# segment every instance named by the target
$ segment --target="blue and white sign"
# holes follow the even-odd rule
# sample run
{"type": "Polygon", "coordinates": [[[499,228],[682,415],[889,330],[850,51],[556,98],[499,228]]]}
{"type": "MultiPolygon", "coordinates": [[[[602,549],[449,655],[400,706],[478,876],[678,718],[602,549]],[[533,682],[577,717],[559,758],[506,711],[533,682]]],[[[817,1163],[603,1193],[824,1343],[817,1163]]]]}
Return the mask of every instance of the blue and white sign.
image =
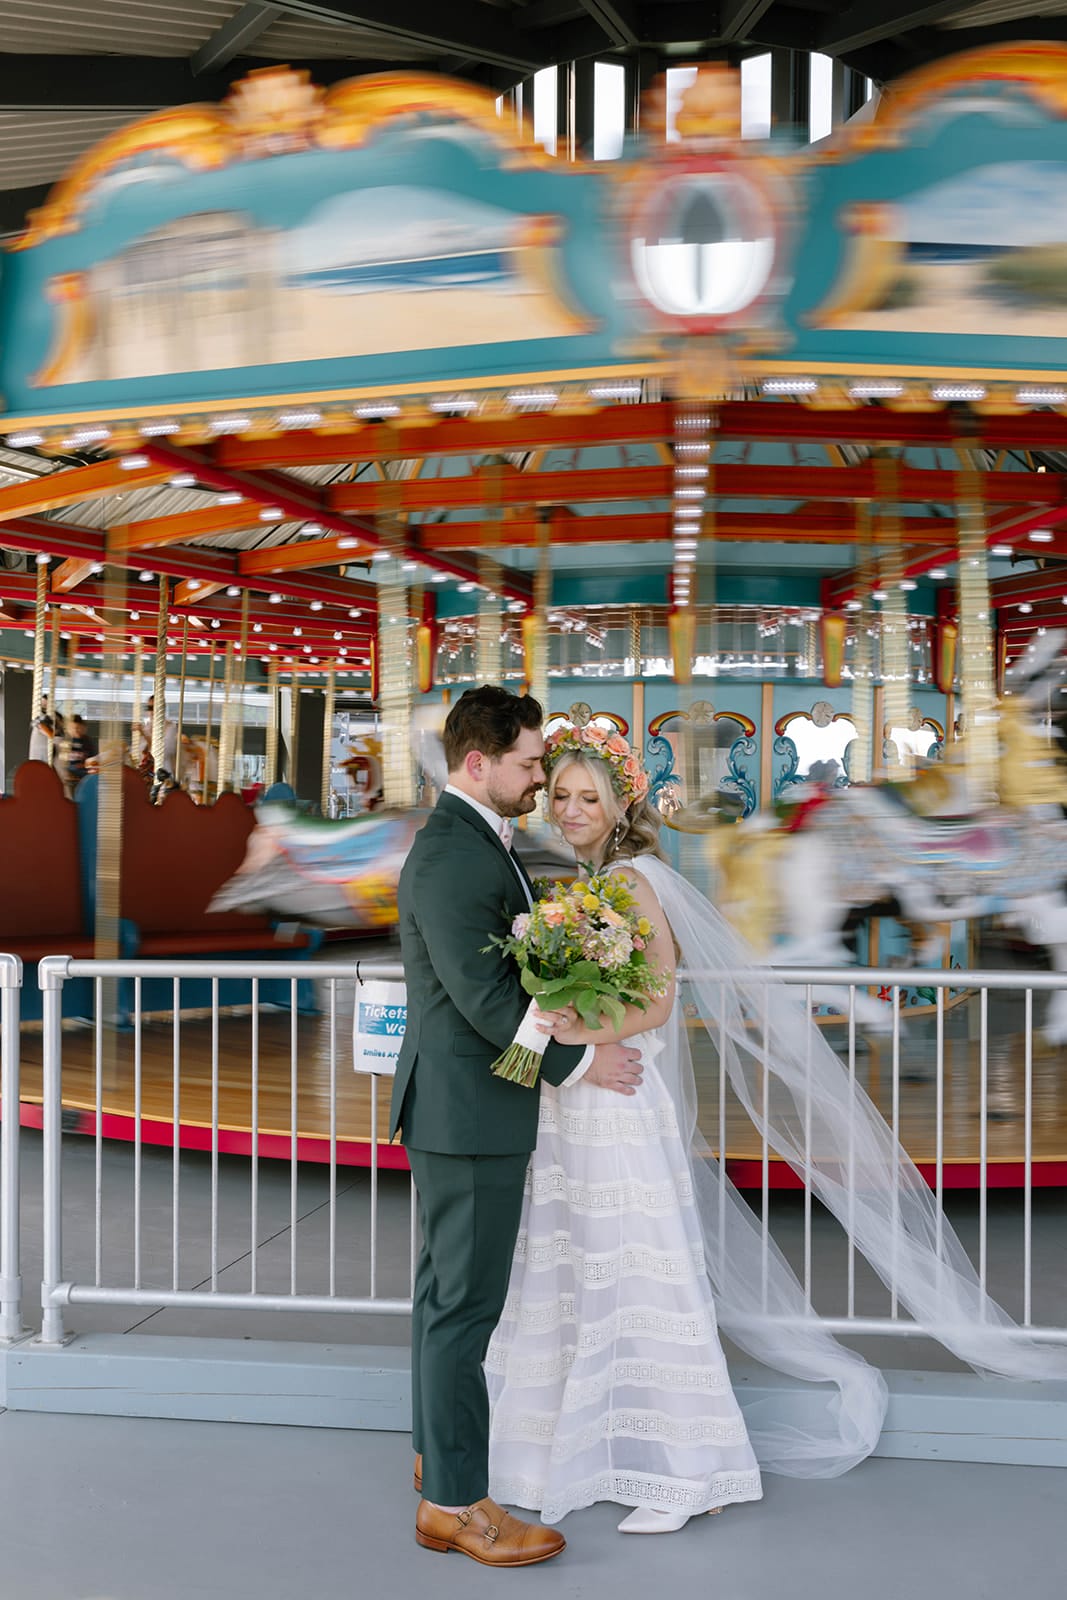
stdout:
{"type": "Polygon", "coordinates": [[[406,986],[401,982],[372,980],[357,985],[353,1032],[353,1063],[355,1072],[393,1076],[404,1035],[407,1015],[406,986]]]}

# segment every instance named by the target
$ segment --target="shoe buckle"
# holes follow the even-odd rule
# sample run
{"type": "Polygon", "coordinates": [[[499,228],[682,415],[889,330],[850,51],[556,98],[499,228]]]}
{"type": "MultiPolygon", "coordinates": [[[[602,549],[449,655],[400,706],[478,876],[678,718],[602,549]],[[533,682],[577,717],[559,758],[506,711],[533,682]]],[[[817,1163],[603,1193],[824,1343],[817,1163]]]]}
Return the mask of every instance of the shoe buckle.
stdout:
{"type": "Polygon", "coordinates": [[[456,1512],[457,1521],[465,1528],[470,1524],[473,1514],[472,1508],[467,1508],[457,1513],[456,1512]]]}
{"type": "Polygon", "coordinates": [[[484,1535],[485,1541],[489,1544],[495,1543],[500,1531],[498,1526],[491,1524],[485,1530],[484,1535]]]}

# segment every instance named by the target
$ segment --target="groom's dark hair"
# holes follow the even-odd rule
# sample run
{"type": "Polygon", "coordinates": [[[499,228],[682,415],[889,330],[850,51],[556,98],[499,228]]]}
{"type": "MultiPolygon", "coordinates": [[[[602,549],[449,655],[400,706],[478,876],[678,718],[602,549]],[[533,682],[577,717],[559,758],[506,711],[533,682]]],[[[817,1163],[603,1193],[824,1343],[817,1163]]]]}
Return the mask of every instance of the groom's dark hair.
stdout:
{"type": "Polygon", "coordinates": [[[542,706],[531,696],[520,697],[496,685],[485,685],[465,692],[450,710],[444,726],[443,743],[448,772],[456,772],[469,752],[477,751],[491,758],[499,757],[513,747],[523,729],[539,729],[543,719],[542,706]]]}

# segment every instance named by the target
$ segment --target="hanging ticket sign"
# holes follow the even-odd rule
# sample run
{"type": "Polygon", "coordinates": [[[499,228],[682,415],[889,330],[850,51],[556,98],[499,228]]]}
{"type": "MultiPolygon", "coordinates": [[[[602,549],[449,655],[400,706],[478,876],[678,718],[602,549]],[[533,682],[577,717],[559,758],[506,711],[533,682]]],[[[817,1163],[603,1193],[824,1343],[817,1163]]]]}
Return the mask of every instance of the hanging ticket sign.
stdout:
{"type": "Polygon", "coordinates": [[[353,1024],[353,1065],[356,1072],[384,1076],[395,1076],[397,1060],[405,1032],[407,1016],[406,986],[403,982],[370,980],[357,985],[353,1024]]]}

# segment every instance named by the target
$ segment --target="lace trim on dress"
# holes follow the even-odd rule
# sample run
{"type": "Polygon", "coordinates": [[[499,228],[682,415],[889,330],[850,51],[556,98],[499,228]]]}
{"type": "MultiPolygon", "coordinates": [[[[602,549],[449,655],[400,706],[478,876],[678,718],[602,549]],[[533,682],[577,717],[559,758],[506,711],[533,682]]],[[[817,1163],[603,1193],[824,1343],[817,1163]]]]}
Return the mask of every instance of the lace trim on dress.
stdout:
{"type": "Polygon", "coordinates": [[[557,1165],[529,1172],[527,1187],[534,1203],[541,1204],[557,1199],[565,1199],[571,1208],[589,1214],[621,1214],[634,1211],[648,1215],[666,1214],[692,1202],[693,1190],[688,1172],[676,1174],[672,1180],[654,1184],[646,1184],[636,1180],[618,1180],[601,1184],[583,1184],[577,1180],[569,1181],[562,1167],[557,1165]]]}
{"type": "Polygon", "coordinates": [[[555,1411],[544,1413],[528,1411],[497,1417],[494,1426],[494,1438],[518,1442],[550,1444],[552,1462],[565,1462],[609,1439],[627,1438],[664,1446],[748,1445],[747,1431],[739,1413],[726,1418],[673,1417],[662,1411],[643,1409],[620,1409],[604,1413],[571,1434],[561,1429],[561,1415],[555,1411]]]}
{"type": "Polygon", "coordinates": [[[527,1233],[521,1233],[517,1241],[514,1258],[517,1263],[524,1263],[533,1271],[542,1271],[567,1265],[588,1288],[614,1284],[622,1277],[642,1276],[657,1282],[684,1283],[705,1277],[705,1264],[703,1246],[695,1242],[688,1253],[657,1250],[650,1246],[628,1246],[621,1251],[603,1254],[588,1252],[574,1243],[569,1233],[558,1231],[531,1241],[527,1233]]]}
{"type": "Polygon", "coordinates": [[[558,1098],[550,1098],[542,1092],[539,1115],[539,1132],[549,1132],[567,1140],[597,1146],[624,1143],[650,1143],[667,1138],[680,1139],[680,1134],[673,1104],[669,1102],[638,1110],[596,1108],[566,1105],[558,1098]]]}
{"type": "Polygon", "coordinates": [[[570,1512],[606,1500],[626,1505],[684,1512],[694,1516],[722,1504],[759,1500],[762,1496],[759,1470],[715,1473],[709,1481],[693,1482],[639,1473],[605,1472],[569,1485],[566,1495],[542,1497],[542,1488],[537,1482],[518,1476],[494,1477],[494,1494],[501,1502],[540,1510],[545,1523],[554,1523],[570,1512]]]}
{"type": "Polygon", "coordinates": [[[622,1336],[648,1336],[676,1343],[695,1344],[711,1341],[716,1337],[715,1320],[708,1312],[673,1314],[651,1306],[620,1308],[596,1322],[579,1321],[574,1294],[562,1294],[549,1302],[525,1303],[520,1291],[509,1294],[501,1321],[516,1323],[521,1334],[544,1334],[572,1325],[579,1328],[577,1348],[582,1355],[599,1351],[622,1336]]]}
{"type": "MultiPolygon", "coordinates": [[[[677,1363],[661,1363],[647,1357],[615,1358],[603,1371],[582,1380],[570,1379],[567,1384],[567,1406],[576,1410],[597,1402],[617,1388],[627,1386],[695,1395],[716,1395],[733,1392],[724,1358],[720,1363],[696,1366],[677,1363]]],[[[484,1366],[487,1372],[506,1378],[513,1389],[557,1384],[568,1377],[578,1357],[576,1349],[564,1349],[550,1356],[517,1357],[510,1348],[495,1340],[490,1345],[484,1366]]]]}

